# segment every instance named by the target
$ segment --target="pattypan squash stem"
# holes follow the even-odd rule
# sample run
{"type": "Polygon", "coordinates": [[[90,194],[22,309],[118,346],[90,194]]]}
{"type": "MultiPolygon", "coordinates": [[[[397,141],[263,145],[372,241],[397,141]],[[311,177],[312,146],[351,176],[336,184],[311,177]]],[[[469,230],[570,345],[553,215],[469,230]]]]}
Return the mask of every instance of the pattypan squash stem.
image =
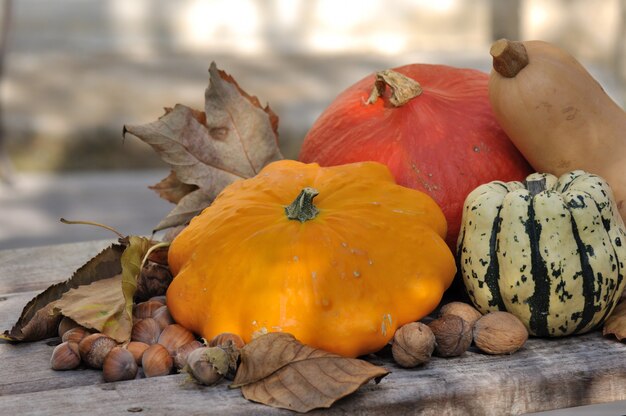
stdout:
{"type": "Polygon", "coordinates": [[[516,41],[512,41],[505,39],[500,39],[493,44],[490,49],[490,53],[493,58],[493,68],[501,75],[507,78],[514,78],[522,69],[528,65],[529,61],[528,54],[526,49],[522,42],[516,41]]]}
{"type": "Polygon", "coordinates": [[[531,196],[532,197],[546,190],[546,181],[545,177],[540,179],[534,180],[528,180],[524,182],[526,182],[526,186],[531,196]]]}
{"type": "Polygon", "coordinates": [[[313,219],[318,215],[319,211],[313,204],[313,198],[319,194],[319,191],[311,187],[305,187],[291,204],[285,207],[285,212],[288,219],[304,222],[313,219]]]}
{"type": "Polygon", "coordinates": [[[422,93],[422,88],[418,82],[398,72],[389,69],[376,73],[376,80],[370,96],[367,101],[367,104],[373,104],[379,97],[383,96],[386,87],[390,87],[391,95],[388,101],[395,107],[399,107],[405,104],[412,99],[418,96],[422,93]]]}

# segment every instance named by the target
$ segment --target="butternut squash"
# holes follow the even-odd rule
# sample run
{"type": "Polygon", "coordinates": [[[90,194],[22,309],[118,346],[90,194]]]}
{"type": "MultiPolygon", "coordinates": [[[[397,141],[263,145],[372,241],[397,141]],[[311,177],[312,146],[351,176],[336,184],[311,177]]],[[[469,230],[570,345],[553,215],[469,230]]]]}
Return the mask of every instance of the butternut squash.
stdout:
{"type": "Polygon", "coordinates": [[[489,96],[496,119],[513,142],[535,170],[559,176],[576,169],[584,170],[603,177],[610,184],[621,217],[626,220],[626,112],[608,96],[600,85],[573,56],[554,45],[541,41],[527,41],[519,42],[502,39],[493,43],[490,53],[494,59],[489,82],[489,96]]]}

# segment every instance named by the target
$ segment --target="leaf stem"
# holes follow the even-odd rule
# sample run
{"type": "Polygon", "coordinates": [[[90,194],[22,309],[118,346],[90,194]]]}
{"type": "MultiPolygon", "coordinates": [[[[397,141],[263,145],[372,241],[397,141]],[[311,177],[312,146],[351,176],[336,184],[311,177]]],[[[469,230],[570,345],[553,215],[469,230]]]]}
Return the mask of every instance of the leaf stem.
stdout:
{"type": "Polygon", "coordinates": [[[125,236],[118,231],[112,227],[103,224],[90,221],[81,221],[83,220],[74,221],[68,220],[64,218],[60,218],[60,222],[64,223],[65,224],[73,224],[90,225],[100,227],[108,230],[111,231],[116,234],[119,238],[123,239],[127,236],[125,236]]]}
{"type": "Polygon", "coordinates": [[[147,261],[150,254],[156,250],[163,247],[169,247],[171,243],[169,242],[160,242],[150,247],[147,251],[142,261],[140,266],[140,270],[141,270],[147,261]]]}

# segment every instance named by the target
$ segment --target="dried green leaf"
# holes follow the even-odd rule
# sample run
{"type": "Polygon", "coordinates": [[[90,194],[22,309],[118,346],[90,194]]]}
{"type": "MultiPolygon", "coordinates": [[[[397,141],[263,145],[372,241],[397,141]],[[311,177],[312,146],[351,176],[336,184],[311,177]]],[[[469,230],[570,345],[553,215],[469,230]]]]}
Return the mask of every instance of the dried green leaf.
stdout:
{"type": "MultiPolygon", "coordinates": [[[[129,243],[121,257],[122,275],[122,289],[125,306],[124,320],[130,322],[132,327],[133,300],[137,287],[137,282],[142,266],[143,259],[152,245],[151,240],[144,237],[134,236],[129,236],[129,243]]],[[[127,334],[123,334],[125,338],[119,342],[124,342],[130,338],[130,329],[127,334]]],[[[113,339],[118,339],[112,336],[113,339]]]]}
{"type": "Polygon", "coordinates": [[[610,315],[606,320],[603,327],[603,336],[614,335],[618,340],[623,341],[626,337],[626,301],[622,300],[615,308],[610,315]]]}
{"type": "Polygon", "coordinates": [[[58,332],[58,326],[61,316],[53,313],[53,302],[61,298],[63,294],[74,288],[114,276],[122,272],[120,261],[124,249],[123,245],[113,244],[98,254],[81,267],[66,281],[51,286],[31,300],[24,308],[19,318],[14,326],[0,335],[0,339],[17,342],[35,341],[56,336],[58,332]]]}
{"type": "Polygon", "coordinates": [[[254,339],[241,350],[241,363],[231,387],[241,387],[243,395],[246,399],[276,407],[284,408],[304,413],[316,408],[328,408],[336,401],[356,391],[362,385],[373,379],[377,382],[389,373],[386,369],[358,359],[344,357],[301,344],[292,335],[284,333],[270,333],[254,339]]]}
{"type": "Polygon", "coordinates": [[[245,93],[237,84],[231,76],[219,70],[213,62],[209,68],[210,81],[205,93],[205,111],[201,112],[179,104],[172,109],[166,109],[166,114],[154,122],[139,126],[128,125],[124,127],[124,133],[130,133],[153,147],[170,166],[180,182],[198,187],[179,199],[178,206],[154,230],[159,230],[184,224],[203,209],[208,206],[224,187],[236,180],[253,176],[269,163],[282,158],[277,142],[277,129],[278,119],[268,106],[262,108],[258,99],[245,93]]]}

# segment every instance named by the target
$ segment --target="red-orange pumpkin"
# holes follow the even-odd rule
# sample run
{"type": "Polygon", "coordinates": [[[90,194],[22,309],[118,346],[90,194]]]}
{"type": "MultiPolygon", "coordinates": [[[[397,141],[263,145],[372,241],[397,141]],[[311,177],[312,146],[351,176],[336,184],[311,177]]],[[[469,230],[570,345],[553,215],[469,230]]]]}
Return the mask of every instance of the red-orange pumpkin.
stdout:
{"type": "Polygon", "coordinates": [[[461,219],[463,203],[469,192],[481,184],[496,180],[508,181],[522,180],[533,171],[494,119],[488,97],[488,74],[479,71],[440,65],[412,64],[366,77],[340,94],[316,121],[304,140],[299,159],[305,162],[317,162],[325,167],[359,161],[376,161],[386,164],[399,184],[426,192],[440,205],[448,222],[447,241],[450,247],[455,248],[461,219]],[[411,78],[421,85],[421,94],[396,107],[390,103],[392,84],[397,83],[395,91],[400,97],[411,78]],[[369,99],[376,81],[379,87],[388,86],[378,99],[369,99]]]}

